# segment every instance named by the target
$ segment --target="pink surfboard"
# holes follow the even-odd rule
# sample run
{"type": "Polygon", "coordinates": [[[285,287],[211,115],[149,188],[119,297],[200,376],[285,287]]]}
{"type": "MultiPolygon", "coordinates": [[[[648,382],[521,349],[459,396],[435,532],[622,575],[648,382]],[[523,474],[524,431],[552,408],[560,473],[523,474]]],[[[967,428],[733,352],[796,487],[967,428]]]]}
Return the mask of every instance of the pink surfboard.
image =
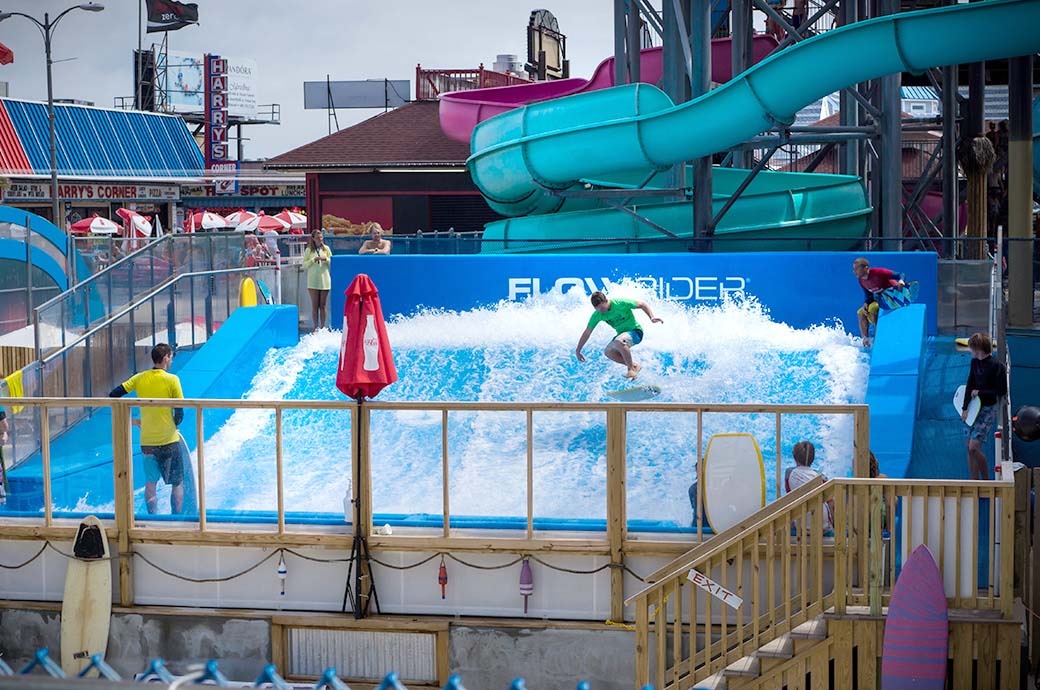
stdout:
{"type": "Polygon", "coordinates": [[[926,546],[919,545],[904,564],[895,585],[889,607],[883,642],[882,673],[882,690],[942,690],[945,686],[948,655],[948,613],[942,578],[933,556],[926,546]]]}

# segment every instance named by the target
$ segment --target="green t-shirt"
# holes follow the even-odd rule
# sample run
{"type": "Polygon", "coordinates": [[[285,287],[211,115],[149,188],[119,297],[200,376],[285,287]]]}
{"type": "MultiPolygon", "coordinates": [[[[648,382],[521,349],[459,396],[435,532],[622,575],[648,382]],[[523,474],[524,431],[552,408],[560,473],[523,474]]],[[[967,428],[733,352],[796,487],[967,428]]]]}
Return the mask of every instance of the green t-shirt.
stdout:
{"type": "Polygon", "coordinates": [[[633,312],[637,307],[637,302],[634,300],[618,298],[610,300],[610,308],[604,313],[595,310],[588,323],[588,328],[593,329],[599,322],[604,322],[613,327],[618,334],[636,330],[642,330],[633,312]]]}

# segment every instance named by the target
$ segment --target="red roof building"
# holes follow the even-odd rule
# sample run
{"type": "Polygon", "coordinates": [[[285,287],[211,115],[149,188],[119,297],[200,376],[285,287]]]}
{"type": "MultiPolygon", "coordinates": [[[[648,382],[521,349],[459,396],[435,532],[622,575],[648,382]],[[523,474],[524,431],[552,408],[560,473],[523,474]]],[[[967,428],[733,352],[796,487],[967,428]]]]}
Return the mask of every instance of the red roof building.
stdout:
{"type": "Polygon", "coordinates": [[[482,230],[485,223],[500,218],[487,205],[473,183],[465,165],[469,152],[469,146],[450,139],[440,130],[437,101],[416,101],[397,108],[268,160],[264,168],[305,173],[307,216],[313,219],[321,218],[321,227],[336,235],[365,235],[373,222],[398,234],[453,230],[458,232],[482,230]]]}

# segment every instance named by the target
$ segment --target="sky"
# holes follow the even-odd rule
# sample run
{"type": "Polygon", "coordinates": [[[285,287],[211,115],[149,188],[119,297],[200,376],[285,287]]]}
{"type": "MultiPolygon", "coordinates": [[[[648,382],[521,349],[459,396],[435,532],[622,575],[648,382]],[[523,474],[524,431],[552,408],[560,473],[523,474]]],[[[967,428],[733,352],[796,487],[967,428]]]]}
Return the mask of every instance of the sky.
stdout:
{"type": "MultiPolygon", "coordinates": [[[[325,80],[408,79],[414,92],[415,67],[453,69],[490,68],[498,54],[515,54],[526,59],[526,28],[531,10],[547,8],[557,18],[561,32],[566,36],[572,76],[590,76],[598,63],[613,52],[613,0],[550,0],[545,4],[524,5],[491,0],[380,0],[360,3],[355,0],[198,0],[200,24],[169,33],[169,50],[201,53],[206,52],[257,60],[257,105],[276,103],[281,105],[281,125],[245,126],[245,158],[270,158],[329,134],[326,110],[303,110],[303,82],[325,80]]],[[[64,17],[54,30],[52,44],[54,97],[89,101],[100,107],[112,107],[116,96],[132,96],[133,51],[138,45],[138,0],[101,0],[106,9],[98,13],[75,10],[64,17]]],[[[15,52],[15,62],[0,66],[0,81],[7,81],[9,97],[46,101],[45,53],[42,36],[28,20],[14,16],[0,23],[0,41],[15,52]]],[[[0,0],[0,10],[27,13],[42,21],[45,11],[54,17],[77,0],[0,0]]],[[[381,110],[338,110],[338,122],[341,129],[378,114],[381,110]]],[[[141,34],[144,48],[161,41],[162,33],[141,34]]]]}

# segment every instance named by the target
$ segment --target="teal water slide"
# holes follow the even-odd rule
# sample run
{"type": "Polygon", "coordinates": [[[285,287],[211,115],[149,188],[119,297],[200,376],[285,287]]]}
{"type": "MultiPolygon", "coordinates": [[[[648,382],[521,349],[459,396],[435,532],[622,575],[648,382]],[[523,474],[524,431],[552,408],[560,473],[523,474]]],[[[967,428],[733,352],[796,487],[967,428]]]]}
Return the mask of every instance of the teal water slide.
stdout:
{"type": "MultiPolygon", "coordinates": [[[[669,242],[684,246],[692,236],[692,213],[689,201],[639,204],[634,211],[660,227],[653,227],[618,209],[596,207],[594,199],[564,199],[553,192],[596,187],[628,188],[679,163],[729,149],[779,124],[792,124],[797,110],[841,88],[896,72],[921,72],[932,67],[1014,57],[1040,51],[1040,3],[1036,0],[989,0],[871,19],[818,35],[773,55],[722,86],[690,102],[675,105],[666,94],[649,84],[632,84],[529,105],[489,119],[474,128],[468,165],[471,176],[494,210],[511,218],[487,225],[484,235],[485,252],[543,251],[568,247],[573,251],[624,251],[623,244],[654,239],[651,251],[667,251],[669,242]]],[[[718,245],[721,250],[794,249],[789,243],[768,243],[788,235],[846,238],[845,243],[813,244],[813,248],[838,249],[866,233],[870,209],[857,177],[787,173],[762,173],[731,208],[715,231],[715,237],[740,240],[718,245]]],[[[717,169],[712,183],[717,212],[746,172],[717,169]]]]}

